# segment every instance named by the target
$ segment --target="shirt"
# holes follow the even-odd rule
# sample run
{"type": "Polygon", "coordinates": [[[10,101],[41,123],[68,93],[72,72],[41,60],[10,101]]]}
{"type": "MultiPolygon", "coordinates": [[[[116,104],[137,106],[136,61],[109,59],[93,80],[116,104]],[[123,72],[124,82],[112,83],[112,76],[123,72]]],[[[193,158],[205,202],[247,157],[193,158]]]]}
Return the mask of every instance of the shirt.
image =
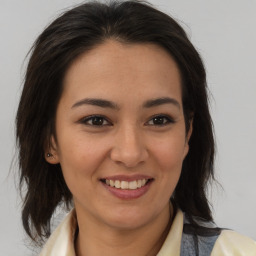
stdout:
{"type": "MultiPolygon", "coordinates": [[[[77,224],[76,215],[75,210],[72,210],[66,217],[63,221],[52,234],[46,243],[40,255],[41,256],[75,256],[74,241],[77,224]]],[[[211,256],[256,256],[256,242],[249,238],[238,233],[234,231],[228,230],[223,230],[219,236],[210,255],[211,256]]],[[[180,252],[181,244],[184,222],[184,214],[179,208],[177,212],[165,241],[162,246],[160,250],[156,256],[180,256],[180,252]]]]}

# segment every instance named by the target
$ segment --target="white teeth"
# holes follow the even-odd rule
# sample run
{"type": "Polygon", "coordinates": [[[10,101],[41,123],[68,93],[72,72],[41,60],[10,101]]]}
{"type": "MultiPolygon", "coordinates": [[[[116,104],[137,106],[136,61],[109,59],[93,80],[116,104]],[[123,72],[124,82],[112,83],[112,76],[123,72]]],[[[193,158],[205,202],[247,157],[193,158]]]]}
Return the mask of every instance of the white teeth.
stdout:
{"type": "Polygon", "coordinates": [[[121,186],[120,182],[121,183],[119,180],[116,180],[115,182],[115,186],[116,188],[120,188],[121,186]]]}
{"type": "Polygon", "coordinates": [[[115,181],[111,180],[110,181],[110,186],[113,187],[115,186],[115,181]]]}
{"type": "Polygon", "coordinates": [[[128,182],[129,181],[112,180],[107,180],[106,178],[105,183],[110,186],[121,189],[127,189],[134,190],[138,188],[140,188],[145,185],[147,181],[146,179],[136,180],[128,182]]]}
{"type": "Polygon", "coordinates": [[[134,181],[129,182],[129,189],[137,189],[137,181],[136,180],[134,181]]]}
{"type": "Polygon", "coordinates": [[[128,189],[129,187],[129,185],[127,181],[121,181],[121,189],[128,189]]]}

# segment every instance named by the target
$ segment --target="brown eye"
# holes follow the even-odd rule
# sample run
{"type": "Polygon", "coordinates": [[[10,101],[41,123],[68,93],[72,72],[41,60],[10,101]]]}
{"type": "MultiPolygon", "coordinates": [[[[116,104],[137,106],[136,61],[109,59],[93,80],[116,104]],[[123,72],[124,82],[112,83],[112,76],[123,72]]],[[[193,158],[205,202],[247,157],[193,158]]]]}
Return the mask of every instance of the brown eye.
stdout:
{"type": "Polygon", "coordinates": [[[173,123],[174,122],[173,119],[168,116],[160,115],[156,116],[155,116],[150,120],[148,121],[147,125],[151,125],[160,126],[166,125],[170,123],[173,123]]]}
{"type": "Polygon", "coordinates": [[[109,121],[105,118],[102,116],[98,116],[94,115],[96,116],[91,116],[84,118],[80,121],[82,124],[94,126],[102,126],[111,125],[109,121]]]}

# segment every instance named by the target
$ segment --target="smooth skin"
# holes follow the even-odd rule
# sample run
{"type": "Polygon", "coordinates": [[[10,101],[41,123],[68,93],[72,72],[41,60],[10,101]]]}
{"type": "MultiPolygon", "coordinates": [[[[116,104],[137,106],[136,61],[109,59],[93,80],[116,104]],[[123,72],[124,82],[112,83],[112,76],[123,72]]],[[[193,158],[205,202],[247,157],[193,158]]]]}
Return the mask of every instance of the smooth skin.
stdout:
{"type": "Polygon", "coordinates": [[[75,246],[77,256],[92,255],[131,256],[156,255],[160,249],[168,232],[172,215],[170,200],[179,179],[183,161],[189,150],[188,142],[193,128],[186,134],[182,102],[181,79],[177,65],[170,55],[162,48],[153,44],[126,44],[111,40],[107,41],[82,55],[72,64],[65,75],[63,92],[57,108],[56,121],[56,140],[52,137],[52,146],[49,150],[53,157],[47,158],[48,162],[53,164],[60,163],[66,183],[72,193],[78,221],[79,231],[75,246]],[[105,177],[111,177],[117,175],[123,175],[128,178],[137,175],[148,175],[152,180],[146,193],[135,199],[126,200],[121,199],[110,193],[101,180],[105,177]]]}

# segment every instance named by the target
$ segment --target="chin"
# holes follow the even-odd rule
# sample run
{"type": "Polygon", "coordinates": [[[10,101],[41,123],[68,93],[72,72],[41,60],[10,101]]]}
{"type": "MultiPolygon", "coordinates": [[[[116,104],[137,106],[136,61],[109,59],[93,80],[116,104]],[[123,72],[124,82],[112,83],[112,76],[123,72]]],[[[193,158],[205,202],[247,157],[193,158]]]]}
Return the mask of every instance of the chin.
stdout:
{"type": "Polygon", "coordinates": [[[114,211],[109,212],[108,216],[105,215],[105,223],[113,228],[120,229],[128,230],[140,228],[148,223],[152,220],[154,216],[152,215],[153,216],[147,215],[149,214],[145,212],[137,209],[125,209],[123,210],[118,211],[112,212],[114,211]]]}

